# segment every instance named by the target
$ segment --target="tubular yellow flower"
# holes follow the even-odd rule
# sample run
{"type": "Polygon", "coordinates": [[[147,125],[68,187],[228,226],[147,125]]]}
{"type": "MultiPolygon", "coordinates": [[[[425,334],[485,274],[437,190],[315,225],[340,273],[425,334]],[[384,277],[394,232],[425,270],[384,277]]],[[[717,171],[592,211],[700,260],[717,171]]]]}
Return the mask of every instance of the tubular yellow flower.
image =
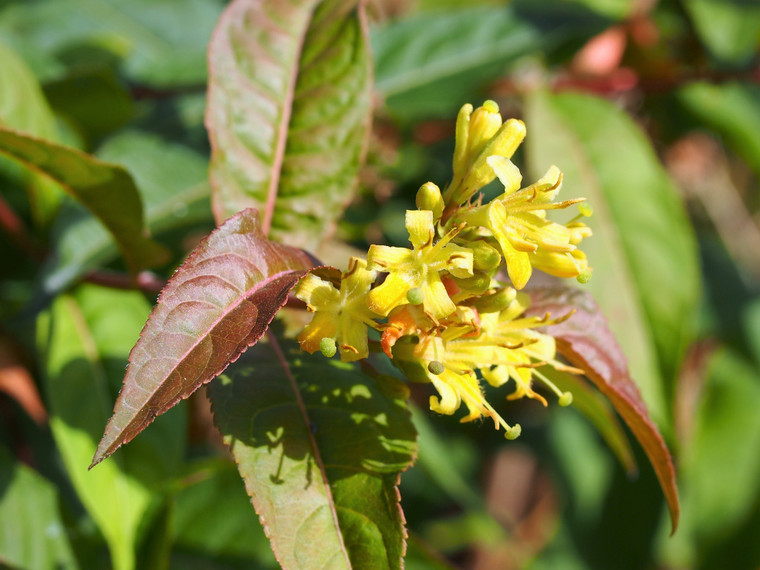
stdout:
{"type": "Polygon", "coordinates": [[[493,101],[487,100],[475,112],[469,103],[462,107],[457,118],[455,150],[453,161],[453,180],[443,196],[448,207],[455,207],[465,202],[484,186],[488,184],[496,177],[486,158],[492,155],[511,157],[524,138],[526,132],[523,122],[512,118],[503,124],[498,105],[493,101]]]}
{"type": "Polygon", "coordinates": [[[298,337],[301,348],[310,353],[320,350],[324,351],[323,339],[335,340],[343,361],[353,361],[368,357],[368,347],[367,326],[376,326],[374,320],[378,317],[367,306],[367,294],[376,276],[375,272],[367,270],[366,261],[352,256],[349,265],[349,270],[342,275],[340,289],[336,289],[332,283],[310,273],[299,282],[295,292],[296,297],[305,302],[310,310],[315,312],[311,322],[303,330],[298,337]]]}
{"type": "Polygon", "coordinates": [[[406,223],[413,249],[376,245],[371,245],[368,254],[368,265],[370,269],[388,273],[387,277],[381,285],[371,290],[367,299],[369,309],[382,316],[387,316],[395,307],[408,303],[407,295],[410,289],[419,288],[422,293],[424,310],[435,319],[442,319],[455,311],[456,307],[449,296],[441,279],[441,272],[445,271],[456,277],[464,278],[473,276],[473,255],[469,249],[450,243],[451,239],[457,234],[456,228],[435,243],[435,229],[433,223],[433,212],[429,210],[408,210],[406,214],[406,223]]]}
{"type": "Polygon", "coordinates": [[[579,277],[588,271],[588,264],[584,254],[576,249],[582,238],[591,235],[591,230],[582,223],[574,222],[566,226],[546,219],[546,210],[566,208],[583,200],[582,199],[553,202],[561,187],[562,175],[556,167],[552,167],[538,182],[519,190],[522,179],[519,169],[507,158],[499,156],[491,156],[486,160],[505,187],[505,192],[488,204],[461,210],[454,220],[486,228],[499,242],[510,279],[517,289],[521,289],[527,284],[534,266],[550,274],[563,277],[579,277]]]}

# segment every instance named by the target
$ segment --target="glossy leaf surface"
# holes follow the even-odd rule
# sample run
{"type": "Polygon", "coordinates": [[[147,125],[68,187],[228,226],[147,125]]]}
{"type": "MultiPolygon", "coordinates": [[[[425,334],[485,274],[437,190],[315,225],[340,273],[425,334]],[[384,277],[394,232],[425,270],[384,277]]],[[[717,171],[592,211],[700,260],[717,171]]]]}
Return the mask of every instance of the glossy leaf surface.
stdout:
{"type": "Polygon", "coordinates": [[[557,95],[537,91],[529,97],[525,120],[529,128],[526,140],[526,152],[532,179],[537,179],[554,163],[564,174],[562,192],[563,199],[586,197],[594,211],[593,216],[584,220],[594,230],[594,236],[582,243],[594,270],[593,278],[585,287],[593,294],[630,363],[632,375],[638,382],[651,413],[665,430],[670,424],[668,398],[684,351],[694,334],[696,308],[700,293],[696,243],[678,195],[643,134],[625,113],[608,102],[592,96],[568,93],[557,95]]]}
{"type": "Polygon", "coordinates": [[[256,343],[286,299],[291,288],[311,266],[308,256],[301,251],[266,240],[261,232],[255,210],[245,210],[227,221],[198,246],[173,276],[159,297],[157,304],[131,353],[123,387],[92,463],[96,464],[139,433],[161,414],[220,373],[248,347],[256,343]]]}
{"type": "Polygon", "coordinates": [[[609,327],[607,321],[590,295],[579,290],[560,287],[554,289],[536,290],[532,292],[533,303],[529,310],[529,314],[542,315],[548,312],[555,318],[566,314],[574,307],[575,313],[567,320],[546,330],[556,338],[558,352],[573,365],[584,370],[587,377],[611,403],[626,423],[645,451],[654,469],[664,493],[670,510],[673,532],[678,525],[679,507],[674,468],[670,454],[659,431],[651,418],[639,391],[628,370],[627,361],[609,327]]]}
{"type": "Polygon", "coordinates": [[[401,568],[406,536],[397,487],[399,473],[409,466],[416,452],[415,433],[404,400],[408,392],[393,378],[376,382],[347,364],[303,353],[297,345],[287,344],[282,354],[277,346],[261,343],[209,387],[216,422],[232,450],[249,493],[281,565],[286,568],[401,568]]]}
{"type": "Polygon", "coordinates": [[[166,252],[163,247],[147,237],[144,229],[142,204],[137,190],[129,173],[118,165],[106,163],[72,148],[52,143],[0,127],[0,152],[17,160],[61,184],[64,189],[90,210],[111,232],[130,268],[134,271],[157,264],[166,259],[166,252]]]}
{"type": "Polygon", "coordinates": [[[229,5],[216,28],[209,50],[210,80],[206,122],[212,145],[211,182],[214,188],[213,207],[218,222],[244,208],[253,207],[261,210],[263,232],[276,241],[312,249],[328,234],[353,192],[369,126],[371,74],[370,57],[362,10],[355,1],[266,2],[262,0],[236,0],[229,5]]]}
{"type": "Polygon", "coordinates": [[[90,473],[85,467],[95,451],[102,427],[108,417],[123,374],[126,354],[136,338],[149,310],[148,304],[140,293],[119,291],[92,286],[82,286],[71,295],[60,295],[48,312],[38,320],[38,343],[51,419],[50,424],[67,473],[78,496],[104,536],[109,547],[114,568],[123,570],[135,567],[135,554],[141,524],[146,521],[153,498],[151,494],[164,489],[183,457],[186,426],[183,409],[163,417],[151,432],[113,461],[90,473]]]}

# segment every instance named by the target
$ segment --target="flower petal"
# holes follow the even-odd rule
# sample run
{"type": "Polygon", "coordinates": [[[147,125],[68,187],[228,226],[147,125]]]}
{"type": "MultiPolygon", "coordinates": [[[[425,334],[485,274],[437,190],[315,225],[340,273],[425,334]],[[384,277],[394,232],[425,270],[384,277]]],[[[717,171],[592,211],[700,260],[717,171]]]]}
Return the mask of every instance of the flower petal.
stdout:
{"type": "Polygon", "coordinates": [[[494,155],[487,158],[487,162],[506,189],[504,194],[508,195],[519,189],[522,180],[522,176],[518,167],[510,160],[503,156],[498,156],[494,155]]]}
{"type": "Polygon", "coordinates": [[[295,296],[307,304],[313,310],[326,310],[335,309],[340,299],[340,295],[338,291],[331,283],[316,276],[311,273],[307,273],[299,282],[295,292],[295,296]]]}
{"type": "Polygon", "coordinates": [[[367,305],[370,310],[381,316],[387,316],[391,310],[400,305],[407,303],[406,294],[412,286],[417,286],[417,284],[411,284],[403,277],[398,273],[390,273],[382,284],[369,292],[367,299],[367,305]]]}
{"type": "Polygon", "coordinates": [[[329,312],[316,312],[311,321],[298,336],[298,341],[302,349],[310,353],[320,350],[320,343],[323,338],[335,338],[337,333],[338,324],[338,320],[335,313],[329,312]]]}
{"type": "Polygon", "coordinates": [[[367,259],[368,269],[373,270],[388,271],[401,266],[413,260],[414,255],[412,251],[406,248],[395,247],[372,244],[369,249],[367,259]]]}
{"type": "Polygon", "coordinates": [[[406,210],[405,225],[410,237],[410,240],[415,250],[422,248],[424,245],[432,243],[434,234],[433,225],[433,212],[429,210],[406,210]]]}
{"type": "Polygon", "coordinates": [[[423,290],[424,295],[423,304],[424,310],[438,320],[442,319],[451,314],[456,310],[456,306],[450,298],[444,286],[438,273],[433,271],[428,271],[427,278],[423,290]]]}

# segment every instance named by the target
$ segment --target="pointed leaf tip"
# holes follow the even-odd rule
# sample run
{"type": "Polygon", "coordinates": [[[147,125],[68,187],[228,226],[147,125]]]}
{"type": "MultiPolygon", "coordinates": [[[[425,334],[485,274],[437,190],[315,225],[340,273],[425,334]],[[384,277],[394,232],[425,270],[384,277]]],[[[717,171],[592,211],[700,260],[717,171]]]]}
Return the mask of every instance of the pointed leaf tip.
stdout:
{"type": "Polygon", "coordinates": [[[533,301],[529,313],[543,315],[548,312],[557,317],[567,313],[572,308],[576,310],[571,318],[547,329],[557,340],[557,349],[571,364],[586,371],[586,376],[610,402],[626,423],[644,450],[652,465],[664,494],[670,511],[672,534],[677,530],[680,513],[675,471],[670,453],[657,427],[651,419],[639,391],[628,370],[627,361],[609,328],[606,319],[588,293],[562,285],[537,289],[530,291],[533,301]]]}
{"type": "Polygon", "coordinates": [[[235,215],[213,232],[196,248],[168,282],[129,356],[129,363],[122,388],[90,468],[107,457],[123,444],[129,442],[158,416],[220,373],[263,335],[275,315],[285,302],[290,289],[312,266],[310,258],[302,251],[267,240],[261,232],[257,211],[248,209],[235,215]]]}

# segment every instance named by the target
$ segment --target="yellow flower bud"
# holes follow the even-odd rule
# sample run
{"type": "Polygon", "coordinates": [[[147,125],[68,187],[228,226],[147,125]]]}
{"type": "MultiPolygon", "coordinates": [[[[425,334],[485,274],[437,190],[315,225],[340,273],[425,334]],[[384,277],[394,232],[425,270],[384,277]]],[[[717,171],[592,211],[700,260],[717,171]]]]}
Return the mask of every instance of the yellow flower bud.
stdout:
{"type": "Polygon", "coordinates": [[[432,182],[427,182],[421,186],[416,195],[416,205],[419,210],[429,210],[433,212],[433,217],[434,221],[439,219],[444,209],[444,203],[441,192],[438,186],[432,182]]]}

